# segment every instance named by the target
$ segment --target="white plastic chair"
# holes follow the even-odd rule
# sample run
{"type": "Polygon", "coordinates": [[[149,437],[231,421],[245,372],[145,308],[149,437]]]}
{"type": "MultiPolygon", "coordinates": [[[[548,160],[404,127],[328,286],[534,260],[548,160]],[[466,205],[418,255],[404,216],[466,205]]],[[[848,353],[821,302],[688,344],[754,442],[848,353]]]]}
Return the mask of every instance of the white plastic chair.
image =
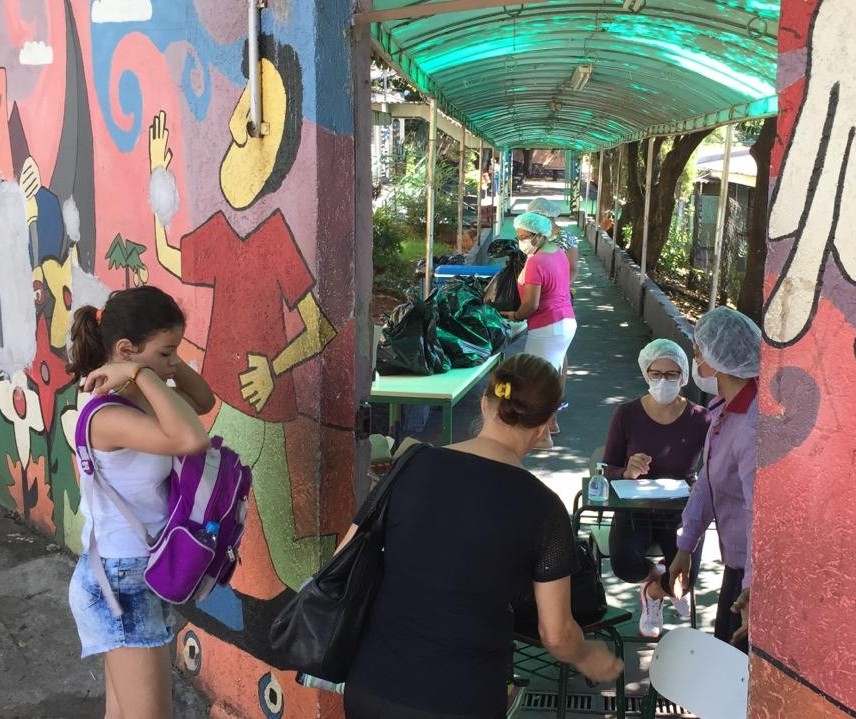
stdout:
{"type": "Polygon", "coordinates": [[[650,681],[657,693],[703,719],[741,719],[747,716],[748,683],[749,669],[748,656],[731,645],[699,630],[688,628],[679,628],[668,632],[661,637],[653,654],[649,670],[650,681]]]}

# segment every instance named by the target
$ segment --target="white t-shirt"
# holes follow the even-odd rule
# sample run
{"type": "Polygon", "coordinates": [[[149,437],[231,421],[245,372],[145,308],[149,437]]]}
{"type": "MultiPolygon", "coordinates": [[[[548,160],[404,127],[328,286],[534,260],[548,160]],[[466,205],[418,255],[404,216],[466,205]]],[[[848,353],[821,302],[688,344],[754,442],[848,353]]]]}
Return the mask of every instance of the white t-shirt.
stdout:
{"type": "MultiPolygon", "coordinates": [[[[146,528],[151,537],[156,537],[168,519],[169,476],[174,458],[126,449],[112,451],[93,450],[93,456],[100,478],[114,488],[134,515],[146,528]]],[[[86,520],[81,534],[84,550],[88,549],[93,513],[95,518],[95,534],[99,553],[102,558],[120,558],[143,557],[148,555],[148,547],[138,536],[109,497],[95,485],[92,489],[93,507],[89,508],[84,484],[81,493],[81,510],[86,520]]],[[[92,482],[91,478],[80,470],[81,483],[92,482]]]]}

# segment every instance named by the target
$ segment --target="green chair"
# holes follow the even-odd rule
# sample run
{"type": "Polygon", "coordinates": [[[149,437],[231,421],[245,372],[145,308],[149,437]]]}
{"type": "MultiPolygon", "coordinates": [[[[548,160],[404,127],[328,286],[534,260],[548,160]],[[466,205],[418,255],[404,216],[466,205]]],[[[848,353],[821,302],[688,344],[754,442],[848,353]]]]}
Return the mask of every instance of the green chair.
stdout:
{"type": "MultiPolygon", "coordinates": [[[[538,632],[537,626],[515,626],[515,649],[513,663],[515,671],[531,674],[542,678],[553,679],[558,668],[557,693],[557,718],[562,719],[566,716],[568,696],[568,681],[572,668],[569,664],[555,660],[542,646],[538,632]]],[[[623,640],[616,627],[632,618],[632,612],[610,606],[601,619],[581,627],[584,634],[605,639],[613,644],[616,656],[624,660],[624,647],[623,640]]],[[[615,682],[617,719],[625,719],[625,676],[623,670],[615,682]]]]}

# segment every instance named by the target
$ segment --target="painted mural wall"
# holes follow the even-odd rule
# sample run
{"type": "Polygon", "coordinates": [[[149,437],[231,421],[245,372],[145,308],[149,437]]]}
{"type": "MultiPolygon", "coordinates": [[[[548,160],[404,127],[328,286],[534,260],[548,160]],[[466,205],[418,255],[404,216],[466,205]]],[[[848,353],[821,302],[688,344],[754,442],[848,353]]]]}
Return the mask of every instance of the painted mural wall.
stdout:
{"type": "Polygon", "coordinates": [[[272,617],[335,545],[336,533],[347,527],[353,507],[355,322],[354,253],[354,156],[348,3],[272,0],[263,12],[260,57],[263,117],[270,127],[263,140],[248,136],[247,3],[186,0],[4,0],[0,5],[0,325],[0,505],[15,509],[75,551],[81,551],[80,487],[71,447],[77,411],[85,399],[64,370],[66,334],[75,307],[104,301],[108,290],[153,283],[176,296],[189,317],[182,357],[199,368],[218,396],[217,406],[204,420],[253,467],[255,481],[243,559],[231,585],[184,612],[189,622],[178,637],[179,660],[216,701],[215,714],[274,718],[326,715],[334,700],[295,687],[292,674],[273,669],[266,638],[272,617]]]}
{"type": "Polygon", "coordinates": [[[755,717],[856,717],[856,665],[853,661],[856,632],[852,619],[856,605],[856,413],[853,409],[856,398],[856,244],[853,234],[856,205],[853,144],[856,133],[856,93],[852,90],[856,49],[849,34],[856,21],[856,5],[850,0],[782,0],[779,46],[780,115],[772,165],[773,192],[765,293],[764,331],[767,342],[762,355],[762,423],[759,433],[759,476],[755,494],[754,575],[752,593],[750,716],[755,717]]]}

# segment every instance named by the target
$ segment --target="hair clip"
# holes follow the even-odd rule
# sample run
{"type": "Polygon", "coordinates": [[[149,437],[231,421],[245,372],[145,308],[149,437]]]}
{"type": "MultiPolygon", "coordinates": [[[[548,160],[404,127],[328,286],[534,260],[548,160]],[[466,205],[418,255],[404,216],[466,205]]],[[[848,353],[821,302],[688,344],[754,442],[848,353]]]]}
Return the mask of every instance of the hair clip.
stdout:
{"type": "Polygon", "coordinates": [[[99,324],[101,323],[103,316],[103,309],[97,309],[95,315],[96,322],[99,324]]]}
{"type": "Polygon", "coordinates": [[[510,399],[512,390],[511,383],[509,382],[502,383],[497,383],[494,389],[494,393],[498,398],[503,399],[510,399]]]}

